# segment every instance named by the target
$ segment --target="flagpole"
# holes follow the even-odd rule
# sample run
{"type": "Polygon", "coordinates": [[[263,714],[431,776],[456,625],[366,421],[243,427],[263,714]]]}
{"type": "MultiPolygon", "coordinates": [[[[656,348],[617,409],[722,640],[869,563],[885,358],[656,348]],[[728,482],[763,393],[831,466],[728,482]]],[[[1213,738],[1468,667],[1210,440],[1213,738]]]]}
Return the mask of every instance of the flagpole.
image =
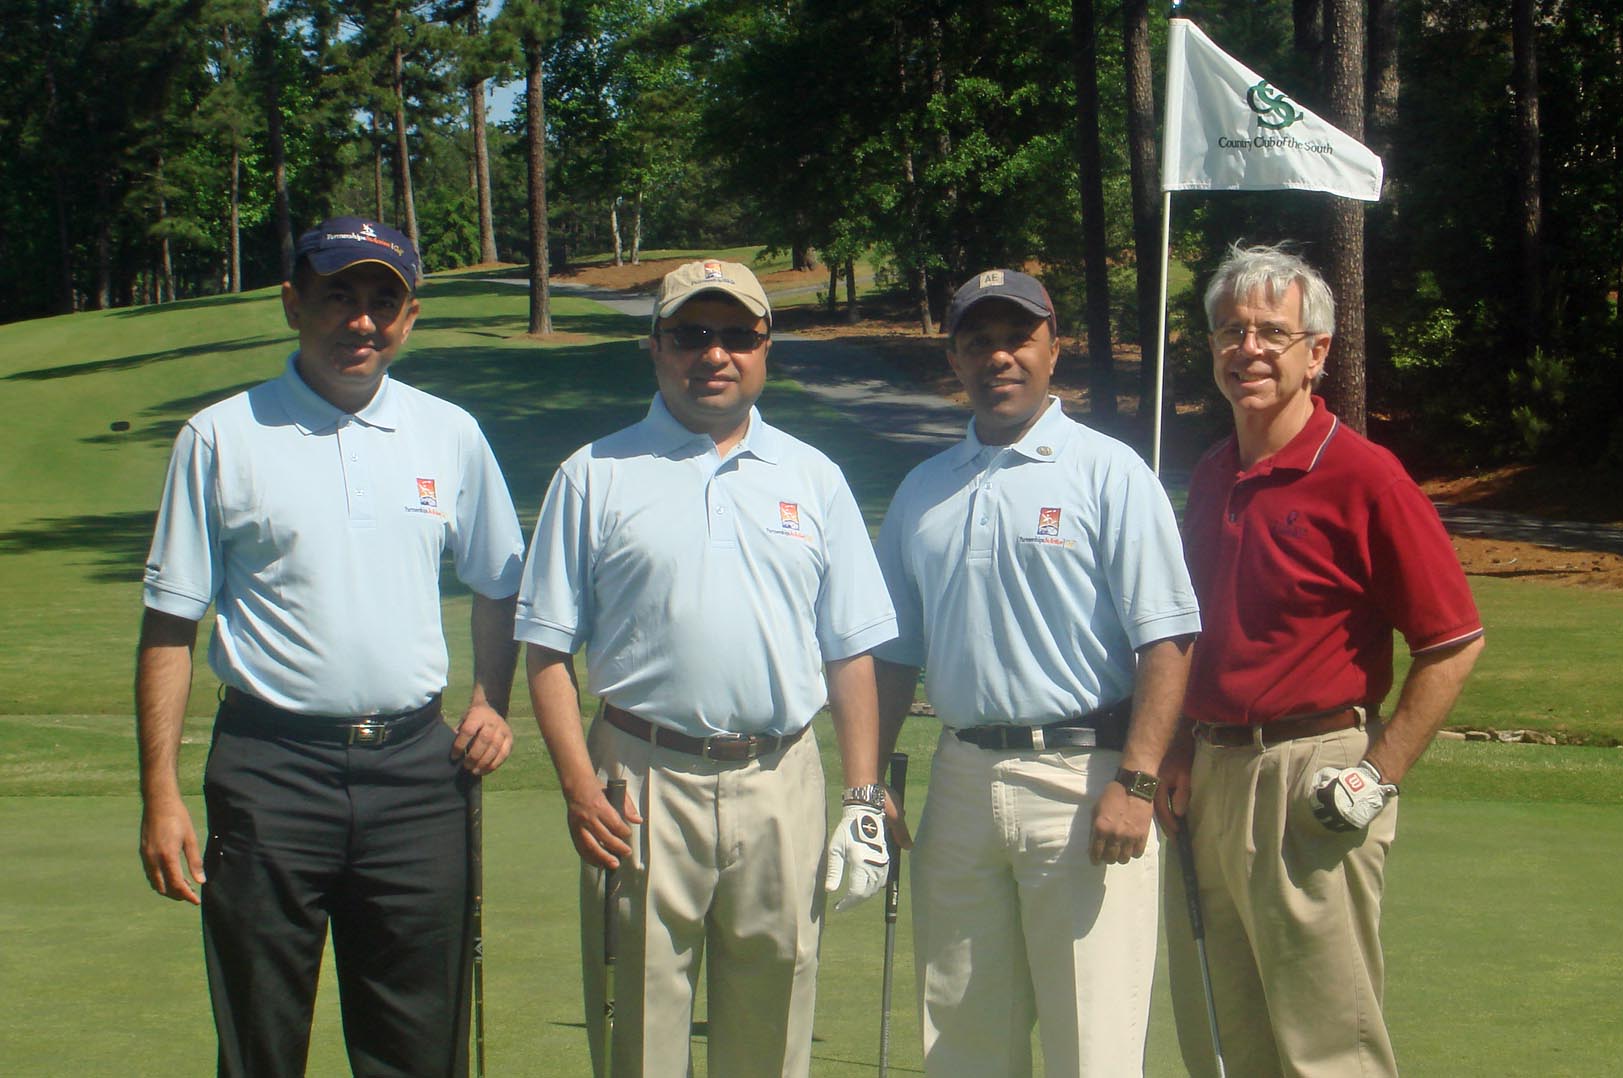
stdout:
{"type": "Polygon", "coordinates": [[[1161,217],[1161,247],[1157,345],[1155,375],[1155,398],[1153,408],[1153,429],[1151,463],[1154,474],[1160,475],[1161,440],[1163,419],[1164,371],[1167,334],[1168,284],[1170,230],[1171,190],[1164,190],[1161,217]]]}

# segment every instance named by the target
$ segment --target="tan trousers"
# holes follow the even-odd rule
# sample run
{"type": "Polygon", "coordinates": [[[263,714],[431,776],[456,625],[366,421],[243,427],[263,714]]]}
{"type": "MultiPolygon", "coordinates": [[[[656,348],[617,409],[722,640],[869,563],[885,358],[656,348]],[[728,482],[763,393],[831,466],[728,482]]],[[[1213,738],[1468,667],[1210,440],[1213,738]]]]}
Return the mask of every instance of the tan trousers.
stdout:
{"type": "MultiPolygon", "coordinates": [[[[1353,729],[1265,748],[1196,746],[1189,813],[1217,1014],[1227,1074],[1247,1078],[1374,1078],[1398,1073],[1382,1010],[1385,966],[1378,933],[1385,858],[1396,832],[1397,803],[1390,803],[1365,832],[1331,833],[1315,819],[1307,799],[1313,775],[1322,766],[1350,767],[1361,759],[1369,741],[1363,729],[1353,729]]],[[[1172,993],[1181,1051],[1192,1076],[1216,1074],[1197,956],[1190,932],[1182,873],[1175,858],[1169,857],[1165,905],[1172,993]]]]}
{"type": "Polygon", "coordinates": [[[1158,842],[1152,829],[1146,854],[1126,865],[1094,866],[1089,858],[1093,804],[1120,767],[1121,753],[1107,750],[992,751],[963,743],[949,732],[942,736],[932,763],[930,787],[911,861],[915,946],[926,1069],[929,1078],[1022,1078],[1032,1073],[1031,1030],[1036,1023],[1048,1078],[1121,1078],[1142,1073],[1157,931],[1158,842]]]}
{"type": "MultiPolygon", "coordinates": [[[[809,1074],[823,889],[826,830],[824,774],[812,731],[781,752],[751,762],[717,763],[648,744],[599,720],[590,729],[588,744],[602,778],[624,778],[645,822],[634,829],[632,857],[619,868],[621,931],[616,976],[614,1078],[681,1078],[690,1072],[689,1046],[700,967],[707,961],[708,1073],[716,1078],[801,1078],[809,1074]]],[[[602,1078],[603,976],[603,873],[583,866],[580,891],[586,1020],[596,1073],[602,1078]]]]}

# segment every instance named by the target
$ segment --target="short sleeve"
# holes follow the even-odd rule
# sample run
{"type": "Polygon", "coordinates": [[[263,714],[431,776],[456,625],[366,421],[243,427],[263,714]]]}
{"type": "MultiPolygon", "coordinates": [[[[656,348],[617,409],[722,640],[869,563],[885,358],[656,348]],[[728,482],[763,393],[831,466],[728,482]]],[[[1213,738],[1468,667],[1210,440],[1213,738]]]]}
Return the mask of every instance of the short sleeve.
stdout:
{"type": "Polygon", "coordinates": [[[515,626],[515,639],[571,655],[588,641],[591,632],[589,511],[584,491],[571,479],[567,463],[555,473],[544,499],[520,579],[515,626]]]}
{"type": "Polygon", "coordinates": [[[896,621],[867,529],[853,495],[842,476],[837,476],[826,510],[827,567],[817,602],[817,638],[824,662],[837,661],[869,651],[895,637],[896,621]]]}
{"type": "Polygon", "coordinates": [[[1160,640],[1197,633],[1201,627],[1198,604],[1186,565],[1175,517],[1162,485],[1148,469],[1136,461],[1122,468],[1101,493],[1100,563],[1105,572],[1121,624],[1135,650],[1160,640]]]}
{"type": "Polygon", "coordinates": [[[146,607],[192,621],[200,621],[217,593],[222,577],[222,558],[219,540],[221,518],[217,498],[215,455],[206,441],[189,422],[179,433],[173,449],[144,576],[143,601],[146,607]]]}
{"type": "Polygon", "coordinates": [[[493,599],[504,599],[514,594],[518,587],[524,550],[523,538],[508,487],[488,442],[475,424],[464,458],[463,471],[458,491],[455,563],[457,578],[480,595],[493,599]]]}
{"type": "Polygon", "coordinates": [[[905,485],[893,499],[882,524],[877,547],[878,562],[896,615],[897,636],[875,650],[876,657],[890,663],[917,668],[923,666],[926,652],[923,605],[917,582],[910,569],[906,555],[907,539],[912,526],[910,516],[903,505],[905,485]]]}
{"type": "Polygon", "coordinates": [[[1416,654],[1470,639],[1482,633],[1482,624],[1466,578],[1435,508],[1415,484],[1404,479],[1392,483],[1373,503],[1369,521],[1370,589],[1380,609],[1416,654]]]}

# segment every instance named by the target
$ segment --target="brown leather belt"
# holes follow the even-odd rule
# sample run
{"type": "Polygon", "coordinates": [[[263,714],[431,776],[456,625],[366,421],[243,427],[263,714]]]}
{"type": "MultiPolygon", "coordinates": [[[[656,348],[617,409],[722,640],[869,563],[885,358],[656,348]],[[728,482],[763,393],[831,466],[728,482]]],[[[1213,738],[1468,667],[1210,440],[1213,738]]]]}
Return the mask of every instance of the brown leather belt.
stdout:
{"type": "Polygon", "coordinates": [[[421,707],[402,713],[359,716],[311,716],[288,711],[234,688],[227,688],[224,693],[221,722],[239,732],[253,736],[290,738],[299,741],[360,747],[378,747],[422,730],[441,716],[441,696],[437,694],[421,707]]]}
{"type": "Polygon", "coordinates": [[[605,702],[600,716],[613,727],[660,748],[667,748],[690,755],[720,762],[744,762],[774,753],[795,744],[804,734],[809,725],[789,734],[769,735],[720,734],[702,738],[686,735],[651,723],[631,713],[605,702]]]}
{"type": "Polygon", "coordinates": [[[953,731],[958,740],[989,750],[1043,751],[1064,748],[1095,748],[1121,750],[1124,746],[1133,703],[1130,697],[1084,715],[1037,726],[1000,724],[958,728],[953,731]]]}
{"type": "Polygon", "coordinates": [[[1355,705],[1344,708],[1252,724],[1195,722],[1195,737],[1217,747],[1250,747],[1263,748],[1298,739],[1328,734],[1362,725],[1365,721],[1366,710],[1355,705]]]}

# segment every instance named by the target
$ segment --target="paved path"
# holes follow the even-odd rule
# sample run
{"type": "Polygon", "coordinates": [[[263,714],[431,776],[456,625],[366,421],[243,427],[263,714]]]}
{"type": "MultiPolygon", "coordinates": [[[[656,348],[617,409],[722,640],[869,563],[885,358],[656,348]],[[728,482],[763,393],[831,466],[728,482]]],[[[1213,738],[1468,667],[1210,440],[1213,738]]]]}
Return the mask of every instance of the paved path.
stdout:
{"type": "MultiPolygon", "coordinates": [[[[838,340],[810,339],[787,333],[777,336],[772,357],[776,368],[802,385],[808,392],[853,417],[886,440],[929,448],[944,448],[963,436],[969,414],[964,408],[932,393],[900,389],[881,375],[889,370],[887,362],[871,350],[838,340]]],[[[1623,526],[1549,520],[1512,513],[1436,502],[1436,506],[1447,528],[1452,534],[1527,542],[1555,549],[1601,551],[1623,555],[1623,526]]],[[[596,301],[623,313],[647,318],[652,302],[651,293],[632,293],[554,281],[553,291],[596,301]]],[[[1171,473],[1165,477],[1172,486],[1187,482],[1187,474],[1171,473]]],[[[501,279],[499,283],[528,286],[528,279],[501,279]]]]}

